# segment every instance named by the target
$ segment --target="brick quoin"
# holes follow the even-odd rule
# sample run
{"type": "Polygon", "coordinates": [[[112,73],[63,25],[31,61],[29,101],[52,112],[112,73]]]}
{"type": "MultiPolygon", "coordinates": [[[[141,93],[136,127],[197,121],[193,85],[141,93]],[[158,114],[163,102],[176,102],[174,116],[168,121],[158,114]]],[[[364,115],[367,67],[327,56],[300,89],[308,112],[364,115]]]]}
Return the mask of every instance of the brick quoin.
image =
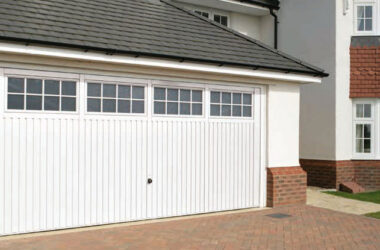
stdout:
{"type": "Polygon", "coordinates": [[[267,168],[267,206],[272,207],[276,207],[284,205],[299,204],[306,204],[306,173],[301,167],[297,166],[298,167],[287,167],[267,168]]]}
{"type": "Polygon", "coordinates": [[[380,47],[373,46],[369,47],[365,46],[351,46],[350,49],[350,91],[350,98],[380,98],[380,47]]]}
{"type": "Polygon", "coordinates": [[[301,159],[300,162],[302,168],[307,174],[307,186],[315,186],[327,188],[339,188],[339,185],[343,182],[355,181],[367,190],[365,191],[380,190],[380,161],[373,160],[337,161],[315,160],[305,159],[301,159]]]}

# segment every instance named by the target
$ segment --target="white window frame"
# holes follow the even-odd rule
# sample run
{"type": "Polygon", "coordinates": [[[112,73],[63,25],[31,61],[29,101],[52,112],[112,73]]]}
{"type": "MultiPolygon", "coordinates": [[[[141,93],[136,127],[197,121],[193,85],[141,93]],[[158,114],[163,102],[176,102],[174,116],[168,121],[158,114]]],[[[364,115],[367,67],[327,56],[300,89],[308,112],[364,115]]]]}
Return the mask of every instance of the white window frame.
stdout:
{"type": "Polygon", "coordinates": [[[354,12],[354,21],[353,19],[354,27],[354,33],[357,35],[371,35],[376,33],[377,27],[377,6],[376,2],[372,1],[361,1],[359,0],[355,2],[353,10],[354,12]],[[372,6],[372,30],[370,31],[359,31],[358,28],[358,23],[357,8],[361,6],[372,6]]]}
{"type": "MultiPolygon", "coordinates": [[[[196,8],[192,10],[194,11],[193,12],[197,11],[207,13],[209,14],[208,20],[209,19],[215,22],[214,20],[214,16],[216,15],[225,16],[227,17],[227,26],[225,27],[230,27],[230,19],[231,19],[229,14],[224,12],[215,11],[213,10],[209,10],[196,8]]],[[[218,23],[221,25],[223,24],[218,23]]]]}
{"type": "Polygon", "coordinates": [[[380,134],[378,130],[379,128],[380,117],[379,112],[380,100],[362,99],[357,99],[353,101],[353,116],[352,139],[352,149],[353,159],[363,160],[364,159],[380,159],[380,146],[379,148],[380,139],[378,138],[380,134]],[[371,124],[371,153],[356,153],[356,124],[371,124]],[[356,118],[357,104],[371,104],[371,118],[356,118]]]}
{"type": "MultiPolygon", "coordinates": [[[[4,107],[5,113],[21,113],[28,114],[26,113],[50,114],[80,114],[80,79],[75,77],[77,75],[60,73],[38,71],[20,70],[14,70],[12,69],[4,72],[4,77],[5,81],[4,88],[4,107]],[[34,94],[32,93],[28,95],[38,96],[42,97],[42,110],[30,110],[26,109],[26,103],[24,103],[24,109],[8,109],[8,79],[13,77],[14,78],[24,78],[26,83],[26,79],[38,79],[43,81],[46,80],[56,80],[61,82],[64,81],[71,81],[76,83],[76,94],[75,98],[76,100],[76,104],[75,111],[67,111],[55,110],[57,111],[49,110],[44,110],[44,99],[45,93],[43,88],[41,94],[34,94]]],[[[46,94],[48,96],[58,96],[59,98],[64,97],[74,98],[74,96],[54,95],[46,94]]],[[[26,97],[29,93],[26,93],[26,84],[24,86],[25,90],[24,93],[19,93],[24,95],[24,102],[26,101],[26,97]]],[[[10,93],[16,95],[18,93],[10,93]]],[[[61,90],[61,83],[60,88],[61,90]]]]}

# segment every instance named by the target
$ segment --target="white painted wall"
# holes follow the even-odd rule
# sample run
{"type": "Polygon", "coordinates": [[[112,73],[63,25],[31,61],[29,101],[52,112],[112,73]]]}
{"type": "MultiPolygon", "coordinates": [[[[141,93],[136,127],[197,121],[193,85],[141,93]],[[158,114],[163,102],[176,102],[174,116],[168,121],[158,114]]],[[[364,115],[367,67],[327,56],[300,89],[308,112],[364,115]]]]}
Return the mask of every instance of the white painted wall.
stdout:
{"type": "MultiPolygon", "coordinates": [[[[334,1],[328,0],[287,0],[281,2],[281,9],[279,12],[279,49],[292,55],[324,69],[331,75],[323,80],[322,85],[318,84],[305,85],[301,87],[300,130],[300,158],[315,159],[334,160],[336,157],[336,130],[339,129],[335,126],[336,120],[336,62],[337,58],[335,57],[337,44],[336,43],[336,12],[335,2],[340,2],[341,0],[334,1]]],[[[344,84],[350,84],[344,79],[338,79],[344,84]]],[[[350,132],[346,137],[350,137],[350,132]]]]}
{"type": "Polygon", "coordinates": [[[267,126],[268,162],[268,167],[284,167],[299,166],[299,118],[300,96],[300,85],[292,84],[286,84],[282,85],[268,85],[267,104],[267,117],[268,122],[267,126]]]}

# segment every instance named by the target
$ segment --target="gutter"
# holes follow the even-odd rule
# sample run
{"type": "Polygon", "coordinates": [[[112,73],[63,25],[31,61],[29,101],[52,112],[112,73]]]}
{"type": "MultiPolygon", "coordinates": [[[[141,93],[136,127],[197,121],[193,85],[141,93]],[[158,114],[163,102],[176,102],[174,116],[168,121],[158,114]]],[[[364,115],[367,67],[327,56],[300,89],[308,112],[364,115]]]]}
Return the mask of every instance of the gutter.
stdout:
{"type": "Polygon", "coordinates": [[[277,49],[278,49],[278,23],[279,23],[277,14],[274,12],[273,8],[268,9],[270,10],[270,15],[274,17],[274,48],[277,49]]]}

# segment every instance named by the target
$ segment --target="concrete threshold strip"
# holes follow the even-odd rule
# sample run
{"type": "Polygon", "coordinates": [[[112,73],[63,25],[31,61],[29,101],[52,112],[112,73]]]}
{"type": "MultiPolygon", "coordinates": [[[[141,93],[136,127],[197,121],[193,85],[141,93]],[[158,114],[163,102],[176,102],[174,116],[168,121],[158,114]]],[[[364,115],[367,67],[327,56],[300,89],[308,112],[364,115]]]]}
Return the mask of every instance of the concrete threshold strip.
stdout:
{"type": "Polygon", "coordinates": [[[12,240],[29,238],[43,236],[48,236],[64,234],[98,230],[132,226],[140,225],[157,223],[174,221],[194,219],[207,217],[214,216],[220,216],[224,215],[242,213],[258,211],[267,210],[273,208],[264,207],[266,208],[253,208],[241,209],[226,211],[207,213],[192,215],[179,216],[167,218],[163,218],[137,221],[116,223],[111,224],[91,226],[75,228],[71,228],[63,229],[48,231],[44,231],[32,233],[28,233],[13,235],[4,236],[0,236],[0,241],[12,240]]]}

